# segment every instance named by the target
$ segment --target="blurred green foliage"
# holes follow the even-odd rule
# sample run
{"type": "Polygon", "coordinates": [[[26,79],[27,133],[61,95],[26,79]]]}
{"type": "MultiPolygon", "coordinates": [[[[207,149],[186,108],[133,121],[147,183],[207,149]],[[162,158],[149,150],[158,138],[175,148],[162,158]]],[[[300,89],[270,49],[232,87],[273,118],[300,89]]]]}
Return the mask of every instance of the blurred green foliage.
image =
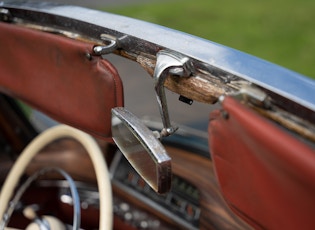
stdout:
{"type": "Polygon", "coordinates": [[[315,79],[315,0],[239,0],[235,1],[227,0],[173,0],[135,5],[104,10],[111,12],[144,20],[192,34],[248,53],[278,64],[311,77],[315,79]]]}

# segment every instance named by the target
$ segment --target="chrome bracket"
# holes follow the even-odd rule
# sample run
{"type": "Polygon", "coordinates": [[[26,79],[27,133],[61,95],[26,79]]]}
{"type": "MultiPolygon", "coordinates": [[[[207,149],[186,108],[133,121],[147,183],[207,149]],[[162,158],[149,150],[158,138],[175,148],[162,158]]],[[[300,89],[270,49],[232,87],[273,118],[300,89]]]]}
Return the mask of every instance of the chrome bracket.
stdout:
{"type": "MultiPolygon", "coordinates": [[[[246,85],[248,86],[243,86],[238,92],[234,93],[231,94],[231,96],[240,101],[241,101],[252,104],[253,105],[261,108],[268,109],[271,107],[271,103],[270,98],[265,92],[258,88],[252,85],[246,85]]],[[[219,98],[220,101],[222,101],[222,98],[219,98]]]]}
{"type": "Polygon", "coordinates": [[[166,78],[170,75],[174,75],[182,77],[188,77],[193,76],[194,72],[194,68],[191,60],[187,57],[173,51],[166,50],[162,50],[157,53],[157,61],[153,75],[155,87],[156,97],[158,102],[160,114],[162,119],[163,124],[163,128],[160,134],[160,138],[163,137],[168,136],[174,133],[178,128],[171,125],[167,104],[166,96],[165,94],[164,85],[166,78]]]}
{"type": "Polygon", "coordinates": [[[6,22],[10,22],[14,19],[13,18],[9,10],[4,8],[0,8],[0,21],[6,22]]]}
{"type": "Polygon", "coordinates": [[[101,34],[100,38],[104,43],[106,45],[98,45],[93,48],[93,54],[96,55],[100,55],[98,56],[109,54],[121,47],[121,42],[127,38],[129,36],[125,35],[119,38],[106,34],[101,34]]]}

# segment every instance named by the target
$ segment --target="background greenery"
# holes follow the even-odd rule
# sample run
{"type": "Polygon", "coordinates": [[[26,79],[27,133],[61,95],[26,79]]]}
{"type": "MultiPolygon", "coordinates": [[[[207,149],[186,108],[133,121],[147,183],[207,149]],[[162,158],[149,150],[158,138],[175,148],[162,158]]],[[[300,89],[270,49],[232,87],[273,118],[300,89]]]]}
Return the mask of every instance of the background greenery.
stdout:
{"type": "Polygon", "coordinates": [[[254,55],[286,67],[315,79],[315,0],[239,0],[235,1],[231,0],[174,0],[168,1],[156,2],[122,7],[104,10],[148,21],[192,34],[254,55]]]}

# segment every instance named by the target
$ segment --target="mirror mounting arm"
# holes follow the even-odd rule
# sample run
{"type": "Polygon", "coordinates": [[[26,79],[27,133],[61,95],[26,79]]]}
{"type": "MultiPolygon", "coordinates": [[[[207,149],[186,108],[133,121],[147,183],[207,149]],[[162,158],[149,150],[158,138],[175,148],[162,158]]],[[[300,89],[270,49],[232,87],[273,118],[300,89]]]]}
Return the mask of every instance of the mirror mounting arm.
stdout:
{"type": "Polygon", "coordinates": [[[165,94],[164,85],[166,78],[170,75],[174,75],[182,77],[188,77],[193,76],[194,72],[194,68],[191,60],[187,57],[173,51],[167,50],[162,50],[157,53],[157,61],[153,76],[154,80],[156,96],[158,102],[160,114],[162,119],[163,124],[163,128],[160,134],[160,138],[168,136],[174,133],[178,128],[171,125],[167,104],[166,96],[165,94]]]}

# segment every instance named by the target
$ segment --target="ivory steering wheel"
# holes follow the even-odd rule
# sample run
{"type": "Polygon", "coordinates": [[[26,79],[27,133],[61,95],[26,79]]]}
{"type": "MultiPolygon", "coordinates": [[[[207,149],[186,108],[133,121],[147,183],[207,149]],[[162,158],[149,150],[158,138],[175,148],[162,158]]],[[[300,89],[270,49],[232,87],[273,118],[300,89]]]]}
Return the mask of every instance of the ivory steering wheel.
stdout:
{"type": "Polygon", "coordinates": [[[110,179],[105,159],[99,147],[94,139],[89,135],[81,131],[65,125],[59,125],[46,130],[37,137],[25,148],[13,166],[3,185],[0,195],[0,221],[4,222],[4,216],[10,200],[13,194],[19,180],[28,165],[37,153],[44,147],[51,142],[61,138],[68,137],[73,138],[81,143],[88,153],[94,166],[100,197],[100,216],[99,229],[105,230],[106,229],[112,229],[113,223],[112,193],[110,179]]]}

